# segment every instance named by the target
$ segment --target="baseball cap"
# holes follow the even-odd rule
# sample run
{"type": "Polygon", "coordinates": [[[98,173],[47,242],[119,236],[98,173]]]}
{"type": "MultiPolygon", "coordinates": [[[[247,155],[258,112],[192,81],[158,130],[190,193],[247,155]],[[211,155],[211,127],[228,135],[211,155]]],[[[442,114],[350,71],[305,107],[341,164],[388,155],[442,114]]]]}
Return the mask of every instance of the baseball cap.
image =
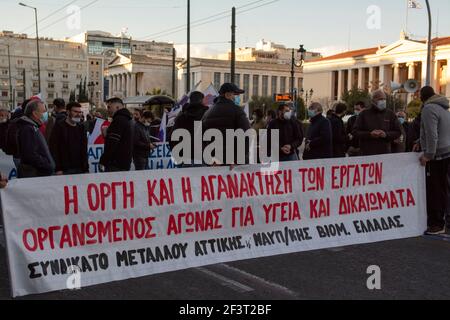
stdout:
{"type": "Polygon", "coordinates": [[[226,83],[222,85],[219,91],[219,94],[223,95],[223,94],[227,93],[242,94],[246,92],[237,86],[234,84],[230,83],[226,83]]]}

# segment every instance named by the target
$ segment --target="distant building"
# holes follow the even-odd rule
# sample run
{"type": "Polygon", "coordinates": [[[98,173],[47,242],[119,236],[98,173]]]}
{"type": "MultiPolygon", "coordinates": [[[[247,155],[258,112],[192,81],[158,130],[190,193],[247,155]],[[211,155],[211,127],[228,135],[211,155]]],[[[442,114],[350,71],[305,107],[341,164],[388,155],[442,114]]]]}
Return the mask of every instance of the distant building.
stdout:
{"type": "MultiPolygon", "coordinates": [[[[235,83],[247,92],[243,96],[242,102],[246,103],[254,96],[272,96],[277,93],[290,93],[291,66],[286,64],[266,63],[247,61],[246,62],[238,61],[236,64],[236,76],[235,83]]],[[[212,83],[218,91],[222,83],[231,82],[230,61],[217,59],[210,59],[192,58],[191,63],[191,84],[193,88],[200,81],[199,91],[203,91],[212,83]]],[[[186,61],[178,65],[179,96],[188,91],[186,87],[186,61]]],[[[296,70],[295,87],[299,89],[303,88],[303,76],[301,70],[296,70]]]]}
{"type": "MultiPolygon", "coordinates": [[[[87,76],[87,55],[86,46],[82,44],[73,42],[55,40],[48,38],[40,38],[41,81],[42,95],[48,105],[52,105],[54,98],[60,98],[69,99],[71,91],[76,90],[81,80],[87,76]]],[[[15,34],[9,31],[0,32],[0,105],[5,107],[10,105],[9,65],[8,52],[7,46],[10,46],[11,75],[12,79],[12,94],[14,107],[24,101],[24,99],[39,93],[37,52],[36,47],[36,38],[30,38],[25,34],[15,34]]]]}
{"type": "MultiPolygon", "coordinates": [[[[236,61],[245,61],[250,62],[250,61],[262,63],[281,64],[286,64],[291,65],[292,59],[292,48],[287,48],[283,45],[277,44],[270,41],[262,40],[256,44],[255,48],[250,47],[240,48],[236,49],[236,61]]],[[[305,60],[311,60],[321,58],[320,53],[307,52],[305,55],[305,60]]],[[[226,60],[231,60],[231,52],[228,52],[227,54],[219,56],[219,59],[226,60]]],[[[296,51],[300,48],[295,48],[295,56],[296,60],[299,57],[296,51]]]]}
{"type": "MultiPolygon", "coordinates": [[[[400,40],[390,45],[350,51],[305,63],[304,70],[304,82],[305,90],[314,89],[314,99],[325,104],[340,100],[344,92],[354,87],[371,91],[384,87],[390,87],[391,80],[403,84],[409,79],[416,79],[423,87],[426,77],[427,46],[426,41],[411,40],[402,32],[400,40]]],[[[448,67],[450,62],[450,37],[432,39],[432,53],[431,84],[435,89],[437,93],[450,97],[450,72],[448,67]]],[[[406,101],[412,100],[412,95],[404,92],[399,95],[406,101]]]]}
{"type": "Polygon", "coordinates": [[[105,71],[105,74],[109,84],[108,92],[110,97],[115,96],[124,98],[129,97],[145,95],[154,89],[160,89],[170,94],[172,93],[172,81],[174,66],[172,56],[170,59],[157,58],[145,55],[133,54],[129,56],[117,53],[114,59],[110,62],[105,71]]]}
{"type": "Polygon", "coordinates": [[[113,93],[109,91],[112,84],[109,81],[109,77],[105,77],[105,72],[108,68],[109,64],[116,58],[117,53],[128,56],[133,55],[142,55],[150,57],[171,59],[173,54],[173,44],[161,42],[133,40],[131,37],[123,33],[117,36],[107,32],[101,31],[88,31],[72,38],[71,40],[86,44],[89,56],[88,67],[89,65],[88,78],[88,83],[93,84],[90,88],[94,104],[99,105],[113,93]]]}

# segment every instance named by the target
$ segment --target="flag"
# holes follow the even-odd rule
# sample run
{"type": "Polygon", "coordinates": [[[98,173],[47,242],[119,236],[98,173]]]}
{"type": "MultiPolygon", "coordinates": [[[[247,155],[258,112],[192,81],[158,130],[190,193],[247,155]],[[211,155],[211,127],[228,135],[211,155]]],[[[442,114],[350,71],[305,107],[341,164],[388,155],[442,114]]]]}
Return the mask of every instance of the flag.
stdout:
{"type": "Polygon", "coordinates": [[[96,118],[95,125],[93,132],[89,135],[88,144],[91,145],[96,145],[100,144],[100,145],[105,143],[105,142],[103,134],[104,129],[109,127],[110,123],[111,122],[98,118],[96,118]]]}
{"type": "Polygon", "coordinates": [[[173,119],[177,117],[180,112],[181,112],[183,107],[189,102],[189,97],[192,92],[197,91],[197,90],[201,83],[201,81],[195,85],[195,86],[192,91],[187,94],[184,94],[182,98],[177,102],[168,115],[169,119],[173,119]]]}
{"type": "Polygon", "coordinates": [[[167,132],[168,114],[166,110],[163,115],[159,133],[158,139],[160,143],[165,143],[167,139],[167,132]]]}
{"type": "Polygon", "coordinates": [[[419,1],[417,0],[408,0],[408,8],[411,9],[422,9],[422,7],[419,1]]]}
{"type": "Polygon", "coordinates": [[[204,93],[205,97],[203,102],[205,106],[211,107],[214,103],[215,98],[219,96],[219,94],[213,84],[211,83],[205,91],[204,93]]]}

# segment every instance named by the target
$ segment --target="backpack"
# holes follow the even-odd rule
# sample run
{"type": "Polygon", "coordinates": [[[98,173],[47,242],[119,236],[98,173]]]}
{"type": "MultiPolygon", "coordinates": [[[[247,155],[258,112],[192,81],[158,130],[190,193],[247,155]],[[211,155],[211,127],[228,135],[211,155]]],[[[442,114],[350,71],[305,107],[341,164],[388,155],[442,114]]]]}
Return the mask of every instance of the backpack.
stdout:
{"type": "Polygon", "coordinates": [[[5,150],[4,150],[7,155],[14,156],[18,155],[19,152],[18,147],[18,140],[17,142],[18,134],[18,122],[21,118],[17,118],[15,119],[10,121],[7,129],[6,136],[5,146],[5,150]]]}

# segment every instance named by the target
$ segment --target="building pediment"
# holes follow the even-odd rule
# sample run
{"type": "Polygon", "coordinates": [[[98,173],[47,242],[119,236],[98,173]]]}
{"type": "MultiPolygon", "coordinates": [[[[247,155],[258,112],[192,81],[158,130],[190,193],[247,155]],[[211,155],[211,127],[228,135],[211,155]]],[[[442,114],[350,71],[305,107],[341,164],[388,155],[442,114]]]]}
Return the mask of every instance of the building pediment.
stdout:
{"type": "Polygon", "coordinates": [[[115,58],[109,63],[109,66],[122,65],[131,63],[131,59],[130,58],[123,55],[119,53],[117,53],[115,58]]]}
{"type": "Polygon", "coordinates": [[[381,49],[377,52],[377,55],[383,55],[387,54],[392,55],[397,54],[408,53],[416,51],[427,50],[427,46],[426,43],[418,41],[414,41],[406,39],[404,40],[400,40],[388,46],[381,49]]]}

